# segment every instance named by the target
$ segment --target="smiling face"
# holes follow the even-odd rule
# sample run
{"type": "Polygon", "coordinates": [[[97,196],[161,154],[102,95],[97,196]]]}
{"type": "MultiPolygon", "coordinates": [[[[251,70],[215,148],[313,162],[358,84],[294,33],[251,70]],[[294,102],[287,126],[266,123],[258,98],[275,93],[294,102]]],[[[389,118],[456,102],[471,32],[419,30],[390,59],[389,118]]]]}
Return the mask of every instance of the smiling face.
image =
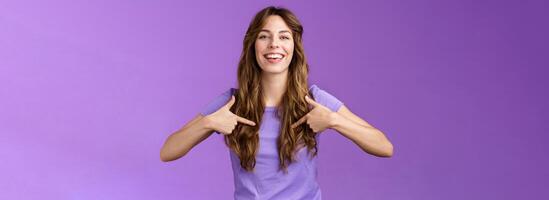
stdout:
{"type": "Polygon", "coordinates": [[[271,15],[266,19],[265,24],[258,36],[255,42],[255,49],[256,59],[263,72],[270,73],[281,73],[287,71],[293,56],[294,44],[292,33],[290,29],[279,15],[271,15]]]}

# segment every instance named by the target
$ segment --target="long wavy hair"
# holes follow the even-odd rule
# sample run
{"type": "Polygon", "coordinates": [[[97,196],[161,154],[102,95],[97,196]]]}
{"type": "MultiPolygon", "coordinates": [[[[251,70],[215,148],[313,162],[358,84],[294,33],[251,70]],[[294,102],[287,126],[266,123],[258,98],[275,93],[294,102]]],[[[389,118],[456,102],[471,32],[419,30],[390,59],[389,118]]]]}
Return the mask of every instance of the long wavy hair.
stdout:
{"type": "Polygon", "coordinates": [[[240,159],[241,166],[247,171],[253,171],[256,161],[256,155],[259,145],[259,129],[265,108],[261,83],[261,76],[262,70],[258,64],[255,54],[255,42],[268,17],[274,15],[280,16],[291,30],[294,42],[294,53],[288,69],[287,87],[281,103],[278,107],[277,117],[281,120],[280,126],[281,131],[277,141],[279,156],[279,169],[287,173],[287,166],[296,160],[295,152],[302,146],[306,146],[310,155],[316,156],[318,151],[316,138],[316,134],[305,123],[293,129],[290,126],[311,110],[304,98],[308,93],[310,98],[315,98],[309,93],[308,82],[308,75],[309,67],[307,63],[302,42],[303,27],[294,14],[287,9],[278,7],[270,6],[259,11],[250,23],[243,41],[243,48],[238,67],[238,89],[235,95],[236,102],[230,110],[235,114],[256,122],[257,126],[250,126],[239,124],[234,129],[232,134],[226,135],[224,139],[227,146],[236,153],[240,159]]]}

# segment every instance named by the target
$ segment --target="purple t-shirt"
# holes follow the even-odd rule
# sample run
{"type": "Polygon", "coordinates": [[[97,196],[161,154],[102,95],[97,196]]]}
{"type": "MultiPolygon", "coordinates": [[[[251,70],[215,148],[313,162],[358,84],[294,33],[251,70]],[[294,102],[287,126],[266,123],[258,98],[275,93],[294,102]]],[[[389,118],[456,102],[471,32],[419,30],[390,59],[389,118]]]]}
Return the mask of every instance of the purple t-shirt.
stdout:
{"type": "MultiPolygon", "coordinates": [[[[279,164],[277,144],[277,139],[280,134],[280,119],[276,117],[276,107],[266,107],[260,127],[259,134],[259,149],[256,155],[256,164],[253,172],[246,172],[240,165],[240,161],[237,155],[231,150],[230,153],[235,185],[234,198],[238,200],[259,199],[280,200],[295,199],[312,199],[316,200],[321,199],[321,191],[317,181],[316,157],[310,158],[306,147],[299,149],[297,155],[297,161],[292,163],[288,167],[288,173],[286,174],[279,170],[279,164]]],[[[344,104],[332,95],[313,84],[309,88],[315,101],[335,112],[344,104]]],[[[235,88],[230,88],[210,102],[201,112],[202,115],[208,115],[216,111],[222,106],[226,104],[236,90],[235,88]]],[[[317,143],[319,138],[317,133],[317,143]]]]}

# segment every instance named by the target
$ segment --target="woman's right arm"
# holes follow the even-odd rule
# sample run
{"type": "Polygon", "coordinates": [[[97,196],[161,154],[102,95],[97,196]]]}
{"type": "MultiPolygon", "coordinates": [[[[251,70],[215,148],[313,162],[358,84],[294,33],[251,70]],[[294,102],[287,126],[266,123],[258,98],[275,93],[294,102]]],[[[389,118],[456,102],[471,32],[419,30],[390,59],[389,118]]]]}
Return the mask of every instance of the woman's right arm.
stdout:
{"type": "Polygon", "coordinates": [[[229,110],[233,105],[235,101],[235,97],[231,95],[231,99],[224,105],[216,111],[204,117],[201,113],[183,127],[168,137],[161,150],[160,157],[162,161],[166,162],[175,160],[183,156],[199,143],[210,136],[215,131],[216,131],[224,135],[231,134],[238,123],[240,123],[251,126],[255,126],[255,122],[236,115],[229,110]]]}
{"type": "Polygon", "coordinates": [[[160,155],[161,160],[165,162],[172,161],[178,159],[183,156],[188,152],[195,146],[210,136],[214,131],[211,127],[209,119],[201,114],[198,114],[197,116],[185,125],[180,129],[175,132],[167,138],[161,150],[160,155]]]}

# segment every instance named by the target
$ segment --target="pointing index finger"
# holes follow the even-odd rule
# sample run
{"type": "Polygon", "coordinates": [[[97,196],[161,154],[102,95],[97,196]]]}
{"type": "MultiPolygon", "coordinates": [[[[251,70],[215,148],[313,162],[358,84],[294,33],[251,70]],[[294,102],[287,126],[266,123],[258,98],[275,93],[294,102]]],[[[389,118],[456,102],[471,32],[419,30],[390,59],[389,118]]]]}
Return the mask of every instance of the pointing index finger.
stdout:
{"type": "Polygon", "coordinates": [[[304,116],[296,122],[297,123],[292,124],[292,128],[295,128],[305,122],[307,118],[307,115],[304,116]]]}
{"type": "Polygon", "coordinates": [[[237,117],[237,121],[241,123],[248,124],[246,125],[254,126],[256,125],[255,122],[252,121],[239,116],[235,116],[237,117]]]}

